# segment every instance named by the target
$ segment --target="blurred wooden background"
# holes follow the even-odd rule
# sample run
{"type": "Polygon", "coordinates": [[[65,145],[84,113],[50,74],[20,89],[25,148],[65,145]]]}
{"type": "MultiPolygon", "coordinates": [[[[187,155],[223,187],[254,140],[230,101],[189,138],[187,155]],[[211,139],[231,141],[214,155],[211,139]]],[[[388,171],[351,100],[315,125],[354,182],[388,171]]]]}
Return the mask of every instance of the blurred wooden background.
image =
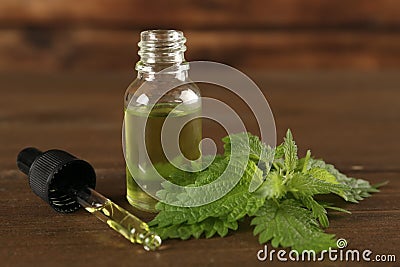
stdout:
{"type": "Polygon", "coordinates": [[[196,1],[174,0],[88,0],[82,1],[60,0],[0,0],[0,71],[39,70],[131,70],[137,60],[137,44],[140,31],[145,29],[164,28],[176,28],[184,31],[188,39],[187,60],[212,60],[226,63],[239,68],[288,69],[359,69],[363,70],[392,69],[400,67],[400,0],[347,0],[343,1],[315,0],[206,0],[196,1]]]}

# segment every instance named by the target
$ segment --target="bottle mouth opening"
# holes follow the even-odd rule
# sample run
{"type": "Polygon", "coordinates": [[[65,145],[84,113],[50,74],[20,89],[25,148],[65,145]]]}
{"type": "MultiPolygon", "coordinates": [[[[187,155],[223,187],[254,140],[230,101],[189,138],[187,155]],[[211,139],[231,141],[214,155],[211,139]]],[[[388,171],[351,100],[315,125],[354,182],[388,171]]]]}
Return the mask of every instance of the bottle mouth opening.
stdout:
{"type": "Polygon", "coordinates": [[[141,39],[138,45],[140,49],[138,53],[141,59],[140,64],[173,63],[180,63],[184,62],[184,52],[187,50],[185,45],[186,39],[184,36],[182,31],[174,30],[167,30],[157,29],[155,30],[147,30],[140,33],[141,39]]]}
{"type": "Polygon", "coordinates": [[[174,30],[154,29],[156,30],[148,30],[141,32],[140,37],[141,35],[141,43],[144,42],[152,43],[167,42],[173,42],[186,41],[186,39],[185,39],[182,31],[174,30]]]}

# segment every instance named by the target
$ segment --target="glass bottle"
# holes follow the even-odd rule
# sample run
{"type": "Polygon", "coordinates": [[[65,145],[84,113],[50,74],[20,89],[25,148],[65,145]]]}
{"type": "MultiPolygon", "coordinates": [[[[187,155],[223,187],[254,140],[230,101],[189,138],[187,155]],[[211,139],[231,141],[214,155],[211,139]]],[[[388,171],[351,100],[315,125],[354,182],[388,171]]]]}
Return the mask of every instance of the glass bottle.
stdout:
{"type": "MultiPolygon", "coordinates": [[[[199,146],[202,136],[201,119],[197,118],[201,112],[201,105],[200,90],[195,84],[190,82],[188,75],[189,64],[185,62],[184,53],[186,49],[185,45],[186,40],[182,32],[174,30],[151,30],[141,32],[140,48],[139,52],[140,60],[136,63],[137,77],[126,90],[124,102],[125,108],[125,155],[127,163],[126,173],[127,185],[127,199],[132,206],[150,212],[156,212],[155,207],[157,201],[141,189],[151,185],[152,179],[152,173],[149,169],[149,164],[153,165],[157,171],[165,178],[172,169],[170,152],[167,159],[161,140],[161,130],[167,116],[171,117],[172,124],[178,128],[183,126],[178,139],[180,152],[189,160],[197,160],[200,156],[199,146]],[[162,89],[178,82],[185,82],[164,94],[162,89]],[[149,159],[143,156],[147,149],[149,159]]],[[[172,156],[179,157],[178,152],[174,152],[172,156]]]]}

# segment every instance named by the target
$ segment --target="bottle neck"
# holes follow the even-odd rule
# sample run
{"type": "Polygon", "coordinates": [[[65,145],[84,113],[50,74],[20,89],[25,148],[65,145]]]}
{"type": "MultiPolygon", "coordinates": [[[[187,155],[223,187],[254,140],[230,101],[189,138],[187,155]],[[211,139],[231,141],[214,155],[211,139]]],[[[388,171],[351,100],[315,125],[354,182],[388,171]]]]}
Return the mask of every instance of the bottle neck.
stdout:
{"type": "Polygon", "coordinates": [[[141,33],[141,39],[138,45],[140,49],[138,53],[140,57],[140,59],[135,68],[138,72],[138,78],[150,79],[154,77],[155,74],[160,75],[169,75],[181,77],[183,72],[183,76],[187,75],[187,64],[185,63],[184,52],[187,50],[185,45],[186,39],[181,31],[171,30],[149,30],[141,33]],[[162,74],[158,73],[162,71],[162,74]]]}

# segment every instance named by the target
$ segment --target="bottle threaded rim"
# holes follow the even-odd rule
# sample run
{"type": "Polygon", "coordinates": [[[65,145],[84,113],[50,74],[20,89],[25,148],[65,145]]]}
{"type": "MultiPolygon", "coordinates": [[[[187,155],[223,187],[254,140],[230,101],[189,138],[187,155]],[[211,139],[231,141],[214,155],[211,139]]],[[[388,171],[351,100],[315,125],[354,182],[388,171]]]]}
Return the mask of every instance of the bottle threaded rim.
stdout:
{"type": "Polygon", "coordinates": [[[184,52],[187,50],[185,45],[186,39],[181,31],[175,30],[159,30],[151,30],[143,31],[140,35],[141,39],[138,45],[140,49],[138,53],[140,60],[141,64],[155,64],[159,63],[163,64],[168,63],[181,63],[185,61],[184,56],[184,52]]]}

